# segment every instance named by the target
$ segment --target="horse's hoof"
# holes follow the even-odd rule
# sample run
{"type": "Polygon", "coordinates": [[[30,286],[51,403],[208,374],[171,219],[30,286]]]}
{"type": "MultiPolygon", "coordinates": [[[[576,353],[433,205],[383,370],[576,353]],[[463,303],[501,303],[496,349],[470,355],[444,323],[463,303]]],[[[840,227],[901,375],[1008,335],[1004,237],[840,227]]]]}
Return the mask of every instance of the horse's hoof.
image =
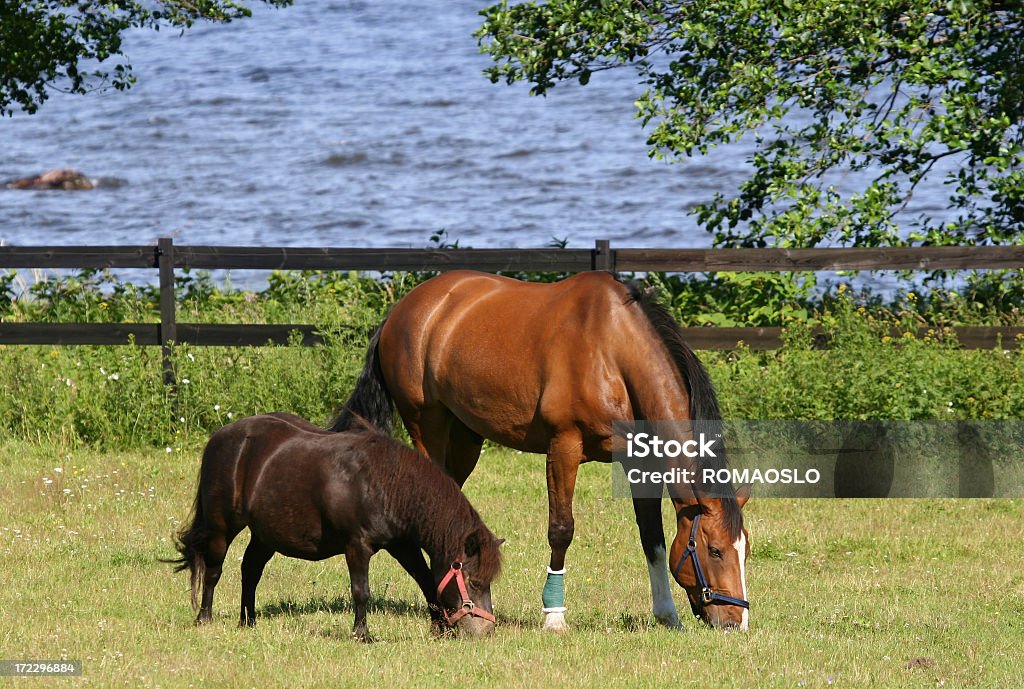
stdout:
{"type": "Polygon", "coordinates": [[[542,630],[547,632],[562,633],[566,633],[570,631],[570,627],[565,621],[564,612],[550,612],[545,614],[545,618],[542,626],[542,630]]]}
{"type": "Polygon", "coordinates": [[[366,644],[370,644],[374,643],[374,639],[367,633],[353,633],[353,638],[362,643],[366,644]]]}
{"type": "Polygon", "coordinates": [[[673,615],[671,618],[655,617],[657,623],[662,626],[675,631],[685,631],[685,627],[682,625],[677,616],[673,615]]]}

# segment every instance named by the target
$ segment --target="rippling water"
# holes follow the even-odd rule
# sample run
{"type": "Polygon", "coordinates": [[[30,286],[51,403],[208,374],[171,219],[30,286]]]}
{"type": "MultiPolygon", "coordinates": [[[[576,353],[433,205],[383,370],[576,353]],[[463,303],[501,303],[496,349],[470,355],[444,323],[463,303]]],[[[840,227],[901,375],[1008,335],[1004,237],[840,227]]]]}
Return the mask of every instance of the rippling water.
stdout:
{"type": "Polygon", "coordinates": [[[589,86],[559,86],[546,98],[527,97],[525,86],[492,85],[480,72],[487,64],[472,38],[481,4],[465,2],[301,2],[285,10],[258,9],[254,18],[225,26],[199,26],[186,33],[141,31],[131,34],[125,48],[140,80],[130,92],[100,92],[85,97],[54,94],[37,115],[0,120],[0,179],[31,175],[58,166],[75,167],[101,182],[93,192],[0,192],[0,240],[7,244],[135,244],[171,234],[184,244],[425,246],[432,232],[445,227],[451,238],[475,247],[539,247],[559,237],[580,248],[607,237],[620,246],[706,246],[710,239],[686,213],[693,205],[734,187],[744,176],[743,149],[725,150],[675,166],[651,160],[631,103],[641,92],[630,71],[597,74],[589,86]]]}

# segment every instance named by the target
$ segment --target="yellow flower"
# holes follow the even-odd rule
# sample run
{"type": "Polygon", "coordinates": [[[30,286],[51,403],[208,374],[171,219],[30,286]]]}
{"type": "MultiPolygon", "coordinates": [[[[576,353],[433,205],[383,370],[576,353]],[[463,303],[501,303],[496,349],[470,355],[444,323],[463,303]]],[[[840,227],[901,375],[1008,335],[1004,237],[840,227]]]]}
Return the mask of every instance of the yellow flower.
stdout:
{"type": "Polygon", "coordinates": [[[882,343],[887,343],[891,341],[891,337],[887,335],[882,337],[882,343]]]}

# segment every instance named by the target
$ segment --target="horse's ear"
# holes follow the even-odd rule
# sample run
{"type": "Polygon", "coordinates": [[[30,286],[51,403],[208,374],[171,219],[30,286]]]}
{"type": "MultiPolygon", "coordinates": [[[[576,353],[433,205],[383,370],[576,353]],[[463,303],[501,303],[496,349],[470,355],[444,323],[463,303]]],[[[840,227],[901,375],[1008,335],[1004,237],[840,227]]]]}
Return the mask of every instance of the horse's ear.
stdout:
{"type": "Polygon", "coordinates": [[[741,509],[749,499],[751,494],[751,484],[747,483],[740,486],[740,487],[736,492],[736,499],[741,509]]]}
{"type": "Polygon", "coordinates": [[[506,542],[506,538],[497,538],[495,542],[496,546],[500,546],[506,542]]]}
{"type": "Polygon", "coordinates": [[[480,550],[480,543],[478,535],[475,530],[467,535],[464,545],[464,551],[467,557],[471,557],[479,554],[480,550]]]}

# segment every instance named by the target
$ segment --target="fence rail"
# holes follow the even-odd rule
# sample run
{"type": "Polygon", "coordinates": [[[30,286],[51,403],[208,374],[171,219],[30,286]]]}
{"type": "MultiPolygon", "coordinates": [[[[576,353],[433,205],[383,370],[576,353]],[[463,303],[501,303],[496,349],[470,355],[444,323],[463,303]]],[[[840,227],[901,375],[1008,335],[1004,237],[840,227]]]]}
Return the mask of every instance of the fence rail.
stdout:
{"type": "MultiPolygon", "coordinates": [[[[91,268],[135,268],[159,270],[160,300],[160,323],[0,323],[0,344],[32,344],[151,345],[164,347],[164,382],[175,383],[169,350],[174,342],[203,346],[254,346],[297,341],[306,346],[323,342],[312,324],[238,325],[179,323],[176,318],[173,277],[178,269],[273,270],[440,271],[471,268],[484,271],[563,272],[602,270],[613,272],[683,272],[1010,269],[1024,268],[1024,246],[920,247],[795,249],[614,249],[608,240],[597,240],[593,249],[390,249],[194,246],[175,245],[170,238],[163,238],[154,246],[104,246],[0,247],[0,268],[78,269],[91,268]]],[[[683,328],[684,337],[697,349],[734,349],[741,342],[753,349],[776,349],[782,344],[780,327],[740,328],[683,328]]],[[[964,348],[1015,348],[1024,328],[960,327],[953,329],[964,348]]]]}

